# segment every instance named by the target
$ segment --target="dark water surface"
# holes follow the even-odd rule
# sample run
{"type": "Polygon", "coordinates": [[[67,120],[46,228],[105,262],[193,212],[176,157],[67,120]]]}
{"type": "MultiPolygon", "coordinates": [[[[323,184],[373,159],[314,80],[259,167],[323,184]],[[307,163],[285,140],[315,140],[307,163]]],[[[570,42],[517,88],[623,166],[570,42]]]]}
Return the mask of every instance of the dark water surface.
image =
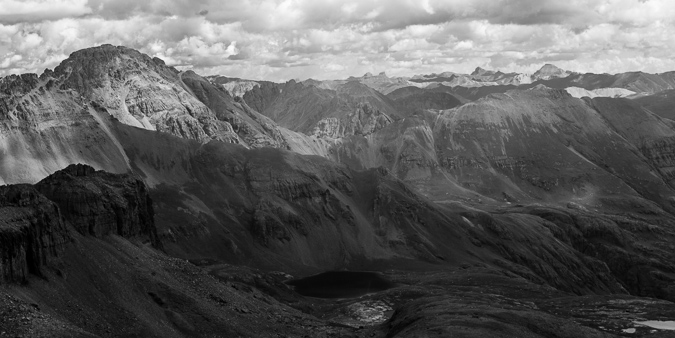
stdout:
{"type": "Polygon", "coordinates": [[[387,290],[395,285],[376,272],[333,271],[332,271],[300,279],[288,281],[287,284],[293,286],[296,292],[305,296],[321,298],[349,298],[358,297],[370,293],[387,290]]]}

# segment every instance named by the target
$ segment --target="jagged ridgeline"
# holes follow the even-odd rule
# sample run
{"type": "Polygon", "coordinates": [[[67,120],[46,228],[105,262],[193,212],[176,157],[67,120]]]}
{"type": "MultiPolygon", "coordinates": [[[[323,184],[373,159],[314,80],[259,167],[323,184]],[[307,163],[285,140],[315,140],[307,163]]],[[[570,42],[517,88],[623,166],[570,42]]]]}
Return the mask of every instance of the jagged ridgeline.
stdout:
{"type": "MultiPolygon", "coordinates": [[[[599,304],[643,304],[645,313],[665,311],[675,299],[675,192],[673,185],[675,158],[675,127],[667,111],[669,74],[576,74],[549,65],[531,76],[478,69],[470,75],[444,73],[394,79],[382,74],[331,81],[291,81],[283,83],[200,76],[191,71],[181,72],[133,49],[105,45],[75,52],[51,72],[8,76],[0,80],[0,184],[0,224],[2,308],[37,317],[42,311],[21,302],[31,299],[50,314],[24,327],[1,318],[0,323],[21,334],[76,336],[267,336],[282,331],[291,336],[322,332],[322,336],[415,336],[434,326],[440,333],[453,333],[452,319],[483,337],[497,325],[512,337],[608,337],[597,320],[579,324],[574,313],[584,313],[572,299],[583,297],[599,304]],[[342,326],[308,315],[329,312],[285,287],[283,273],[302,275],[340,269],[386,271],[394,286],[376,296],[380,308],[396,308],[392,320],[380,326],[342,326]],[[476,313],[463,313],[458,304],[480,305],[476,313]],[[561,304],[574,310],[564,315],[554,309],[561,304]],[[637,95],[633,98],[587,96],[637,95]],[[661,298],[650,303],[640,297],[661,298]]],[[[366,305],[346,301],[344,310],[366,305]]]]}

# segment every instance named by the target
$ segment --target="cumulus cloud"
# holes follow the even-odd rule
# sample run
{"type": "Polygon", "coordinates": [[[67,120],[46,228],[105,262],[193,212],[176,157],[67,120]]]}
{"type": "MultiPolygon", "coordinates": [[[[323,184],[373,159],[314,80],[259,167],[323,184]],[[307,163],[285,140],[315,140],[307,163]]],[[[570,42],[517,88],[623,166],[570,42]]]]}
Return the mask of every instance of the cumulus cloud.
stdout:
{"type": "Polygon", "coordinates": [[[24,72],[37,72],[53,67],[75,50],[105,43],[124,45],[163,59],[170,65],[192,69],[203,74],[218,74],[256,79],[284,80],[292,78],[342,78],[367,72],[409,76],[418,73],[449,71],[470,72],[477,66],[502,70],[532,72],[545,63],[553,63],[573,71],[616,72],[635,70],[658,72],[675,69],[675,63],[671,58],[675,49],[675,2],[668,0],[420,0],[325,0],[243,0],[239,1],[207,0],[0,0],[0,75],[24,72]]]}
{"type": "Polygon", "coordinates": [[[87,0],[2,0],[0,3],[0,23],[6,23],[29,22],[58,19],[68,17],[76,17],[91,13],[91,9],[87,5],[87,0]]]}

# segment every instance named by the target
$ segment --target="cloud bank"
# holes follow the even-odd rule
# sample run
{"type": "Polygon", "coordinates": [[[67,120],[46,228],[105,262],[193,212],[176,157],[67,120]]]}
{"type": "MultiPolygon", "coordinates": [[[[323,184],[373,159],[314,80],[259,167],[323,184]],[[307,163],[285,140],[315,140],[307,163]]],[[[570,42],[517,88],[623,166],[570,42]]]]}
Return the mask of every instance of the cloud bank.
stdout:
{"type": "Polygon", "coordinates": [[[325,0],[164,0],[0,0],[0,75],[41,71],[52,68],[76,50],[106,43],[124,45],[161,58],[180,69],[192,69],[203,75],[218,74],[252,79],[285,80],[293,78],[342,78],[367,72],[409,76],[414,74],[446,71],[469,72],[478,66],[505,71],[533,72],[545,63],[553,63],[562,68],[582,72],[612,73],[636,70],[655,72],[675,70],[675,0],[373,0],[325,0]]]}

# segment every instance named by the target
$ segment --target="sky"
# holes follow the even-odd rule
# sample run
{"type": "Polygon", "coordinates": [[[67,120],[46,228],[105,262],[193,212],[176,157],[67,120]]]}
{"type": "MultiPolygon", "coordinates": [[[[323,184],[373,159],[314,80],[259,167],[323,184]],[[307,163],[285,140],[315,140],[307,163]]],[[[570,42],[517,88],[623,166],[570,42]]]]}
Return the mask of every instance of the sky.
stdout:
{"type": "Polygon", "coordinates": [[[181,70],[191,69],[202,75],[221,75],[259,80],[284,81],[290,79],[339,79],[384,71],[390,76],[408,76],[449,71],[468,74],[477,67],[502,71],[532,73],[546,63],[577,72],[614,73],[637,70],[655,73],[675,70],[675,0],[304,0],[0,0],[0,76],[30,72],[40,73],[46,68],[53,68],[74,51],[107,43],[126,46],[159,58],[181,70]]]}

